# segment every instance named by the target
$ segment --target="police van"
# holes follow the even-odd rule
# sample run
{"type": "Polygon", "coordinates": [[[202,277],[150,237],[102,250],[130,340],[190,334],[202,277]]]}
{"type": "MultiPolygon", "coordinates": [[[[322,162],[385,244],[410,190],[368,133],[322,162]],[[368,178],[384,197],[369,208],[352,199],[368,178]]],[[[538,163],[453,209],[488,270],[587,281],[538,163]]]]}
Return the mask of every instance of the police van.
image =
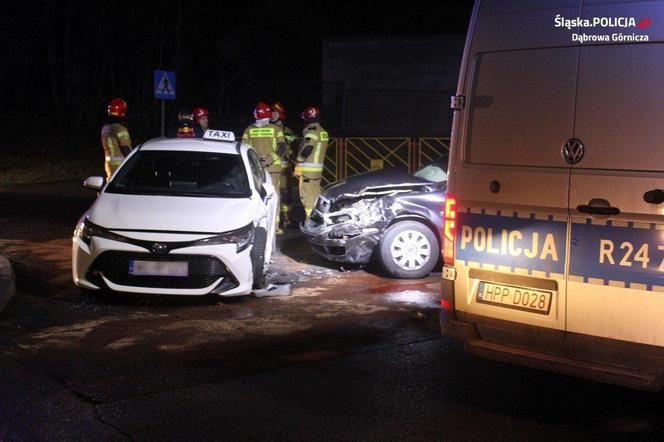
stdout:
{"type": "Polygon", "coordinates": [[[660,390],[664,384],[664,127],[664,9],[658,1],[573,0],[535,1],[480,0],[475,3],[462,62],[457,93],[452,99],[454,114],[443,238],[444,267],[441,306],[442,333],[461,339],[469,352],[490,358],[648,390],[660,390]]]}

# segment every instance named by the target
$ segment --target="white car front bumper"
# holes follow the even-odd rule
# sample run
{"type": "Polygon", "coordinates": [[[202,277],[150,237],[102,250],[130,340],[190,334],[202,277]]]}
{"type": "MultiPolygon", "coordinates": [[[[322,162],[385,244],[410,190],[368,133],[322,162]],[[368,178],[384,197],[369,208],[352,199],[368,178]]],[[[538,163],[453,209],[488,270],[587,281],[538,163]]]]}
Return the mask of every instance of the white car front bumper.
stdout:
{"type": "MultiPolygon", "coordinates": [[[[87,244],[78,237],[74,237],[72,247],[72,268],[74,284],[79,287],[94,290],[105,289],[120,292],[142,294],[187,295],[199,295],[216,294],[222,296],[237,296],[252,293],[253,269],[250,256],[251,246],[238,253],[236,244],[226,244],[180,248],[173,250],[166,254],[153,254],[144,248],[133,244],[95,237],[87,244]],[[129,274],[128,260],[187,261],[190,270],[188,277],[176,276],[134,276],[129,274]]],[[[167,242],[162,236],[158,241],[167,242]]]]}

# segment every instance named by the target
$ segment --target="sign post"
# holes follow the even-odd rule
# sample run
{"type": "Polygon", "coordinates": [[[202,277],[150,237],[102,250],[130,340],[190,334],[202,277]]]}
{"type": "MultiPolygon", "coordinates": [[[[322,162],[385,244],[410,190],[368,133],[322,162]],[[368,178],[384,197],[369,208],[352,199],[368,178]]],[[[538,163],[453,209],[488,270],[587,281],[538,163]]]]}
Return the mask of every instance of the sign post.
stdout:
{"type": "Polygon", "coordinates": [[[171,71],[154,70],[154,97],[161,100],[161,136],[165,137],[165,100],[176,100],[176,79],[175,72],[171,71]]]}

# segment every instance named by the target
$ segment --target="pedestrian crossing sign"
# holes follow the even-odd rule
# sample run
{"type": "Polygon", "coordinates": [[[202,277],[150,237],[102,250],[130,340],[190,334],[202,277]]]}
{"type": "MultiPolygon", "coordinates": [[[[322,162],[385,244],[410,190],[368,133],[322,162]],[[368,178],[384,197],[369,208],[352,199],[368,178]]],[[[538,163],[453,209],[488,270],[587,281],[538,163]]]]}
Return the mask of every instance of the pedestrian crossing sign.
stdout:
{"type": "Polygon", "coordinates": [[[175,100],[176,96],[176,79],[175,72],[171,71],[154,70],[154,94],[155,98],[165,100],[175,100]]]}

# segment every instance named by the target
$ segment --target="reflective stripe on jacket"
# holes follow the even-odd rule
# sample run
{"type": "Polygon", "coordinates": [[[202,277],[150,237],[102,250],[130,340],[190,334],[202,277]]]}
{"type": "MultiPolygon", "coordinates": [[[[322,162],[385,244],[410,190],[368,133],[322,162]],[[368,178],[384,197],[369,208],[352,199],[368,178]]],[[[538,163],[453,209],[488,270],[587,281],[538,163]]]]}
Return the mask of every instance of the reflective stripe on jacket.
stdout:
{"type": "Polygon", "coordinates": [[[131,140],[127,128],[119,123],[112,123],[110,124],[105,124],[101,130],[101,141],[105,157],[105,161],[120,161],[124,160],[124,156],[120,147],[127,147],[131,148],[131,140]]]}
{"type": "Polygon", "coordinates": [[[258,127],[253,124],[246,128],[243,134],[243,142],[250,145],[255,148],[259,155],[265,159],[267,165],[266,167],[268,172],[280,172],[282,167],[281,162],[281,157],[276,153],[278,143],[285,143],[283,132],[280,127],[274,124],[269,123],[263,127],[258,127]]]}
{"type": "Polygon", "coordinates": [[[303,140],[298,153],[297,163],[295,167],[295,175],[311,179],[318,179],[322,177],[323,170],[326,151],[328,145],[329,137],[328,133],[317,123],[313,123],[306,126],[303,130],[303,140]],[[312,146],[311,152],[305,157],[302,154],[306,146],[312,146]]]}

